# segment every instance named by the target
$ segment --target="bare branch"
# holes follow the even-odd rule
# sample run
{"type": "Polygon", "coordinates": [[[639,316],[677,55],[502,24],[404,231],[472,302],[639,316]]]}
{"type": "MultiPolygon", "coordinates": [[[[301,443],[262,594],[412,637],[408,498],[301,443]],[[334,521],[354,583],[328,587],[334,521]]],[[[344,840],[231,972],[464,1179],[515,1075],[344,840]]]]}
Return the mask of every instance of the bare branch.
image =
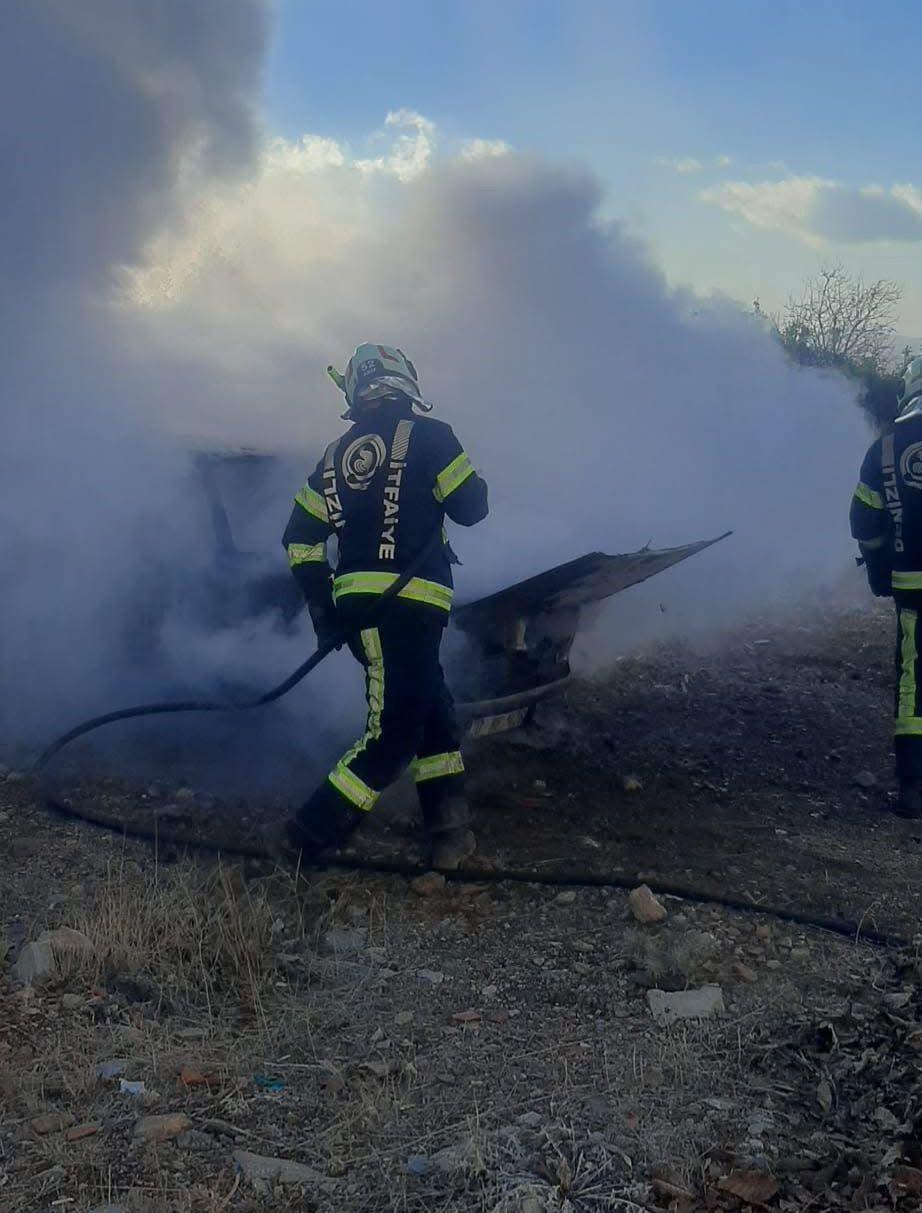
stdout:
{"type": "Polygon", "coordinates": [[[799,300],[789,299],[779,330],[783,343],[798,359],[818,364],[870,364],[876,367],[883,367],[892,351],[896,308],[902,296],[902,288],[894,282],[884,279],[869,283],[851,276],[842,265],[823,266],[817,276],[807,282],[803,295],[799,300]]]}

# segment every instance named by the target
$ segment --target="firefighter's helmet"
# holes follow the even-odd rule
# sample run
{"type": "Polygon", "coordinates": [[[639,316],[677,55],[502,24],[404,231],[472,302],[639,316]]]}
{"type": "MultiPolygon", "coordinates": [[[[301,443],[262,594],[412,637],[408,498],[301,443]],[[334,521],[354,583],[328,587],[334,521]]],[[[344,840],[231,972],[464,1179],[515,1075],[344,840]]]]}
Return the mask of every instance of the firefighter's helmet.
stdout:
{"type": "Polygon", "coordinates": [[[899,405],[902,410],[915,398],[922,395],[922,356],[916,356],[908,363],[902,378],[902,389],[899,400],[899,405]]]}
{"type": "Polygon", "coordinates": [[[365,343],[358,346],[347,364],[344,374],[328,366],[328,374],[344,393],[348,406],[347,418],[353,416],[354,412],[372,408],[383,401],[403,397],[426,413],[433,407],[422,397],[415,365],[401,350],[384,345],[365,343]]]}

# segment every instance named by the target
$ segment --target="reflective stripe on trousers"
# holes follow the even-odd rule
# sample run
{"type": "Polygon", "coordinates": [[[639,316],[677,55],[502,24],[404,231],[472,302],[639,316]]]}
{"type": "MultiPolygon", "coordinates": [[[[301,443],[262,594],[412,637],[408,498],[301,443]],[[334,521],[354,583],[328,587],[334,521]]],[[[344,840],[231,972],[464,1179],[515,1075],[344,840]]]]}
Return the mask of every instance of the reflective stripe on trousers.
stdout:
{"type": "Polygon", "coordinates": [[[462,756],[459,750],[415,759],[412,765],[412,771],[415,782],[419,784],[431,780],[444,778],[450,776],[463,774],[465,769],[462,756]]]}
{"type": "Polygon", "coordinates": [[[919,711],[922,707],[919,682],[920,677],[919,660],[919,615],[916,610],[898,606],[898,641],[897,656],[898,678],[895,721],[895,735],[900,736],[922,736],[922,716],[919,711]]]}
{"type": "MultiPolygon", "coordinates": [[[[892,574],[892,589],[908,591],[922,590],[922,572],[912,571],[895,571],[892,574]]],[[[870,546],[866,544],[863,546],[870,546]]]]}
{"type": "Polygon", "coordinates": [[[365,734],[343,757],[328,777],[330,782],[355,808],[367,812],[373,808],[379,794],[350,770],[350,764],[366,747],[369,741],[381,737],[381,718],[384,704],[385,674],[379,629],[366,629],[361,632],[360,639],[367,662],[367,679],[368,715],[365,734]]]}

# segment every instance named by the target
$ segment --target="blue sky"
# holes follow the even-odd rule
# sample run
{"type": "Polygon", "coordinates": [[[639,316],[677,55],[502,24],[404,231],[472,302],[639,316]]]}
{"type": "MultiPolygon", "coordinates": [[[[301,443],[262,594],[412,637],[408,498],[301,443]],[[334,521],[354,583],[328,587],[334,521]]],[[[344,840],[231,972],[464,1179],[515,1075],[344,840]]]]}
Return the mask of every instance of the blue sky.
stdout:
{"type": "Polygon", "coordinates": [[[265,80],[270,130],[292,139],[308,133],[341,140],[363,155],[387,113],[406,106],[433,121],[445,149],[467,138],[497,139],[555,160],[585,164],[606,184],[606,212],[646,237],[670,279],[778,305],[821,261],[838,260],[867,277],[894,277],[906,286],[901,326],[908,335],[922,335],[922,116],[914,65],[922,40],[922,4],[915,0],[644,0],[389,0],[277,0],[277,30],[265,80]]]}

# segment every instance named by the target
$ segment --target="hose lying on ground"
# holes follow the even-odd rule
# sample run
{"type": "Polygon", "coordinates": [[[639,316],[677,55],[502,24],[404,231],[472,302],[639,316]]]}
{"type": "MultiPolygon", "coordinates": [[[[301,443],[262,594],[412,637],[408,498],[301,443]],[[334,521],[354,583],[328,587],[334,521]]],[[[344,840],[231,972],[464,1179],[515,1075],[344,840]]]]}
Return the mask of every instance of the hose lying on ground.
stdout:
{"type": "MultiPolygon", "coordinates": [[[[898,949],[910,947],[912,941],[898,934],[867,927],[864,923],[709,893],[704,890],[648,879],[646,883],[653,893],[705,905],[713,905],[735,912],[766,916],[794,925],[810,927],[848,938],[854,941],[898,949]]],[[[191,850],[243,860],[274,862],[274,857],[257,846],[215,844],[155,828],[147,829],[89,813],[51,795],[45,795],[46,808],[59,817],[119,834],[127,838],[152,844],[161,849],[165,846],[191,850]]],[[[442,872],[446,881],[476,884],[516,883],[564,888],[577,887],[630,890],[636,886],[638,880],[620,876],[579,871],[538,872],[522,869],[466,867],[462,869],[442,872]]],[[[310,864],[311,870],[354,871],[411,878],[424,874],[426,869],[409,861],[378,859],[354,855],[335,855],[310,864]]]]}
{"type": "Polygon", "coordinates": [[[350,630],[339,632],[320,645],[315,652],[281,683],[254,699],[236,701],[204,700],[175,701],[137,706],[100,715],[79,724],[52,742],[41,754],[33,765],[32,770],[38,776],[55,756],[74,740],[111,723],[139,717],[190,712],[234,711],[251,710],[273,703],[284,696],[306,677],[332,652],[343,646],[356,631],[372,622],[386,603],[398,596],[414,577],[425,561],[443,541],[440,527],[434,533],[401,574],[375,599],[358,624],[350,630]]]}
{"type": "MultiPolygon", "coordinates": [[[[253,710],[277,701],[303,680],[332,652],[348,641],[349,633],[340,633],[319,646],[315,652],[281,683],[257,698],[239,701],[188,700],[138,706],[107,713],[81,723],[52,742],[33,763],[32,772],[40,779],[51,760],[74,740],[110,723],[139,717],[190,712],[253,710]]],[[[715,905],[731,911],[763,915],[796,925],[811,927],[863,942],[891,948],[908,948],[912,941],[894,933],[879,931],[848,920],[712,894],[702,890],[651,880],[645,882],[655,894],[680,898],[693,903],[715,905]]],[[[156,829],[146,829],[88,813],[46,792],[45,807],[58,816],[162,847],[168,845],[236,858],[262,861],[274,858],[265,851],[255,847],[217,845],[156,829]]],[[[586,887],[631,890],[637,882],[628,878],[580,871],[551,873],[514,869],[466,869],[444,872],[445,880],[472,883],[520,883],[558,887],[586,887]]],[[[311,867],[414,877],[422,874],[425,869],[408,861],[373,859],[349,855],[322,860],[311,867]]],[[[361,626],[367,626],[385,603],[403,590],[442,537],[438,530],[409,566],[374,603],[362,619],[361,626]]]]}

